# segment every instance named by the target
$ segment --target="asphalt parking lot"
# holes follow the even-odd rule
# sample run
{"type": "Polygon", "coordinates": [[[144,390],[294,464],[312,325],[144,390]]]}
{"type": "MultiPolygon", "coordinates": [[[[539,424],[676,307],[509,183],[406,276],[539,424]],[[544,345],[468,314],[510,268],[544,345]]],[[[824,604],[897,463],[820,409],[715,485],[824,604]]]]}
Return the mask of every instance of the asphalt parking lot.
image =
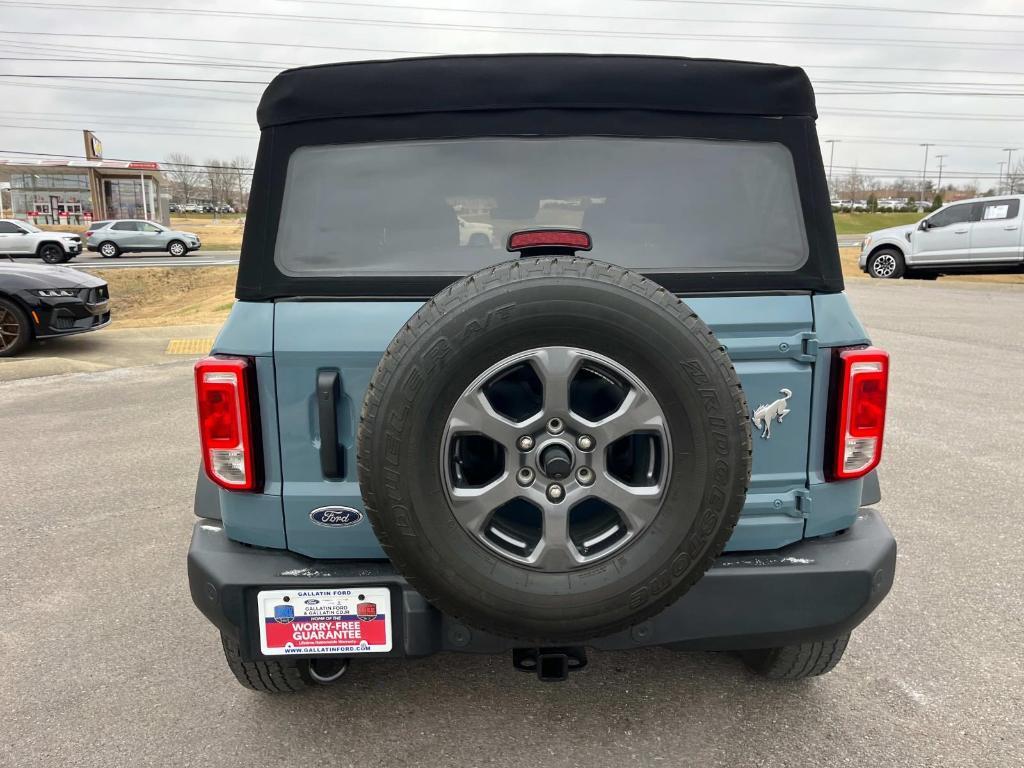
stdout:
{"type": "Polygon", "coordinates": [[[900,542],[899,566],[892,595],[857,632],[839,669],[818,680],[780,685],[753,678],[729,655],[644,650],[592,656],[590,668],[562,685],[544,685],[512,668],[508,658],[442,656],[411,662],[359,661],[337,687],[293,697],[266,697],[238,687],[221,658],[216,632],[189,602],[184,564],[192,522],[191,499],[197,461],[190,361],[0,383],[0,563],[5,607],[0,639],[5,668],[0,684],[4,766],[547,766],[1019,766],[1024,764],[1024,554],[1020,534],[1024,448],[1024,323],[1024,285],[851,281],[851,297],[874,338],[894,359],[881,510],[900,542]]]}

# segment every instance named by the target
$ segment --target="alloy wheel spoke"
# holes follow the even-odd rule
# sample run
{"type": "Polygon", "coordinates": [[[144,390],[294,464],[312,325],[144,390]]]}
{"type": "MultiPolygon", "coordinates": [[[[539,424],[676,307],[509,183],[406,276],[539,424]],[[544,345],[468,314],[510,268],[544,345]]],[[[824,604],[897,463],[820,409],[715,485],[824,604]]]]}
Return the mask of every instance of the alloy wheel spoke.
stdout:
{"type": "Polygon", "coordinates": [[[500,414],[493,408],[482,390],[477,389],[462,396],[454,408],[449,421],[449,427],[453,433],[474,433],[484,435],[504,446],[506,451],[514,449],[515,440],[526,425],[513,422],[500,414]]]}
{"type": "Polygon", "coordinates": [[[666,431],[665,419],[661,408],[651,395],[632,388],[616,412],[602,420],[588,426],[600,444],[606,446],[627,435],[638,432],[655,433],[664,435],[666,431]]]}
{"type": "Polygon", "coordinates": [[[478,535],[482,533],[485,524],[494,510],[516,497],[520,490],[511,473],[504,472],[501,477],[489,484],[478,488],[453,488],[451,493],[454,516],[468,530],[478,535]]]}
{"type": "Polygon", "coordinates": [[[543,511],[543,535],[530,557],[531,564],[544,570],[554,572],[569,570],[581,564],[582,558],[569,536],[568,504],[545,504],[543,511]]]}
{"type": "Polygon", "coordinates": [[[661,505],[662,489],[660,485],[642,486],[629,486],[615,479],[605,472],[601,474],[592,489],[592,495],[613,506],[623,515],[629,529],[634,532],[641,530],[651,523],[657,514],[661,505]]]}
{"type": "Polygon", "coordinates": [[[577,351],[566,347],[551,347],[538,350],[531,358],[531,362],[541,381],[543,388],[543,407],[547,418],[554,416],[566,416],[569,412],[569,390],[571,382],[578,368],[581,358],[577,351]]]}

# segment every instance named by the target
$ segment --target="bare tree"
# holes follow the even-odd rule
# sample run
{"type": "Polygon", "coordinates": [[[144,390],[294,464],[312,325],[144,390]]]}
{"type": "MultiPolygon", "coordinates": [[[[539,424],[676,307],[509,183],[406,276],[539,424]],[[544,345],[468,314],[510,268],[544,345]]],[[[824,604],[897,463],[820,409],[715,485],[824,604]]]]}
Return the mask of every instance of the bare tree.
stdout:
{"type": "Polygon", "coordinates": [[[218,206],[224,203],[229,197],[232,185],[232,170],[222,161],[210,159],[206,164],[206,173],[212,202],[216,216],[218,206]]]}
{"type": "Polygon", "coordinates": [[[911,183],[904,177],[898,177],[893,182],[890,188],[891,194],[894,198],[902,199],[906,198],[908,191],[911,187],[911,183]]]}
{"type": "Polygon", "coordinates": [[[188,203],[203,182],[203,169],[196,165],[190,155],[176,152],[168,155],[165,160],[164,172],[183,199],[183,203],[188,203]]]}
{"type": "Polygon", "coordinates": [[[859,172],[858,168],[855,164],[851,169],[846,178],[846,186],[849,191],[849,200],[858,201],[865,187],[866,178],[859,172]]]}
{"type": "Polygon", "coordinates": [[[233,172],[234,189],[237,193],[237,210],[244,213],[247,209],[248,197],[251,178],[251,170],[252,164],[248,157],[240,155],[235,157],[228,164],[233,172]]]}
{"type": "Polygon", "coordinates": [[[1007,175],[1007,179],[1008,193],[1012,195],[1024,191],[1024,160],[1019,160],[1015,167],[1007,175]]]}

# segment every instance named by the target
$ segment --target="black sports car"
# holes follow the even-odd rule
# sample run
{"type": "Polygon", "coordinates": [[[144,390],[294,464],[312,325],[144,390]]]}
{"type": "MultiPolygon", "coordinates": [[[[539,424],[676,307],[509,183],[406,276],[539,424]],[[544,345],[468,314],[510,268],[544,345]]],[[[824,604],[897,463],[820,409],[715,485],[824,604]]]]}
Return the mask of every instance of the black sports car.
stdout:
{"type": "Polygon", "coordinates": [[[67,267],[0,263],[0,357],[13,356],[22,351],[31,340],[83,333],[101,328],[110,323],[108,283],[93,275],[67,267]]]}

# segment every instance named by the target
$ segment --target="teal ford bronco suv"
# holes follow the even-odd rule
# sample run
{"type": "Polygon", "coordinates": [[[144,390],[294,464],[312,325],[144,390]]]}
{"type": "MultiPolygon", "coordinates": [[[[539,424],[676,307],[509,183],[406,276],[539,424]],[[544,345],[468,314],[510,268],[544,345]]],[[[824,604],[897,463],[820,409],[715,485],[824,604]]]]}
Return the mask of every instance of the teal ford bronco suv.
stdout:
{"type": "Polygon", "coordinates": [[[438,652],[509,653],[515,667],[554,681],[587,664],[586,651],[656,646],[737,651],[754,671],[780,679],[822,674],[838,663],[852,630],[878,605],[893,584],[896,542],[875,510],[886,403],[888,356],[872,346],[846,300],[816,130],[813,92],[801,69],[739,62],[638,56],[510,55],[443,57],[329,65],[285,71],[267,89],[258,112],[261,134],[233,308],[210,356],[195,366],[202,458],[188,571],[193,601],[220,631],[228,665],[243,685],[270,693],[337,681],[353,656],[416,657],[438,652]]]}

